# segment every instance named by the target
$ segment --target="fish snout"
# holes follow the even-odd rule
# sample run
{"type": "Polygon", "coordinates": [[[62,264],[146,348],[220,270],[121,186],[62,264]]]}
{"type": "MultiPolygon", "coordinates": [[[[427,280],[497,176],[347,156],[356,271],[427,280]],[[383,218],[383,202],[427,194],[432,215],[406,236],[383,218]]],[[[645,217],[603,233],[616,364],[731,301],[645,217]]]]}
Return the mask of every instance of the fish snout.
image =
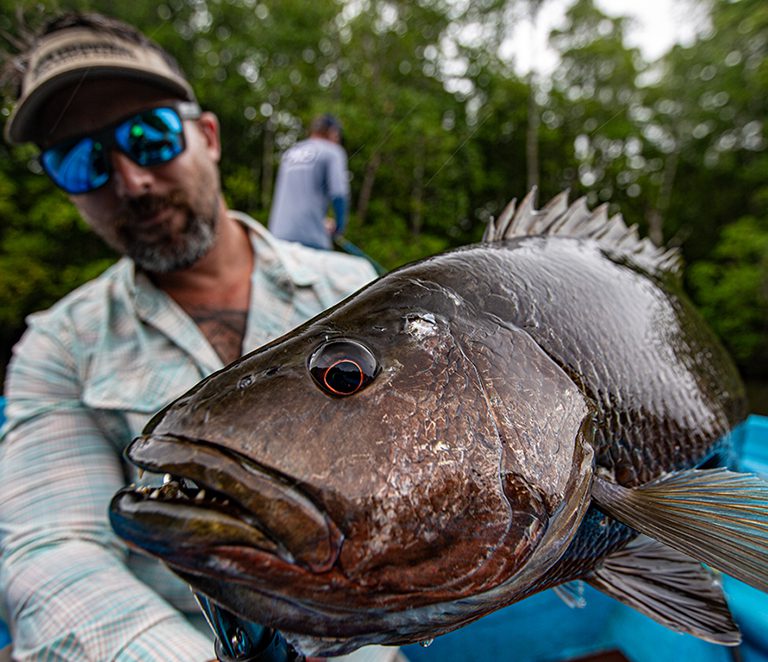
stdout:
{"type": "MultiPolygon", "coordinates": [[[[135,521],[134,526],[141,526],[142,514],[156,513],[161,502],[169,514],[175,511],[187,521],[186,530],[193,526],[196,515],[199,522],[219,519],[222,523],[219,529],[206,524],[205,531],[198,530],[198,539],[210,548],[232,545],[231,530],[223,524],[232,519],[260,532],[263,538],[272,542],[259,547],[268,553],[275,553],[285,562],[303,566],[315,574],[329,570],[338,559],[344,537],[329,516],[301,491],[295,482],[235,452],[205,441],[164,434],[143,436],[134,440],[125,453],[128,459],[141,468],[155,473],[170,474],[171,478],[162,488],[151,491],[139,488],[147,504],[133,503],[131,516],[135,521]]],[[[173,537],[173,532],[166,529],[162,535],[173,537]]],[[[152,521],[146,517],[145,526],[152,526],[152,521]]]]}

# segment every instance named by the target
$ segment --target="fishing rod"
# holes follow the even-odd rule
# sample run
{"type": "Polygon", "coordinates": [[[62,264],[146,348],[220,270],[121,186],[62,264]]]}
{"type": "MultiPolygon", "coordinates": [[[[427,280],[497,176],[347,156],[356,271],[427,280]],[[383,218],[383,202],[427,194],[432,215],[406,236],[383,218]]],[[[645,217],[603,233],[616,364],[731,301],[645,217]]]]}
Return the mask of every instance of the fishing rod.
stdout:
{"type": "Polygon", "coordinates": [[[195,592],[195,597],[209,625],[216,636],[215,653],[220,662],[305,662],[305,657],[297,652],[285,639],[278,630],[262,626],[242,619],[200,594],[195,592]]]}

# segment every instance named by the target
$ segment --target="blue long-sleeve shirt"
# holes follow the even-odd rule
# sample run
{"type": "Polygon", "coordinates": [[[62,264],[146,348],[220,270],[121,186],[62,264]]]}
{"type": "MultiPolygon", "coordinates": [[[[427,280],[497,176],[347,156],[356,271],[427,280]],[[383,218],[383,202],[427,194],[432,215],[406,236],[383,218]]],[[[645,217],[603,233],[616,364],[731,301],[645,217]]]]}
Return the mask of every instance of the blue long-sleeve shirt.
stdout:
{"type": "Polygon", "coordinates": [[[298,143],[287,150],[283,156],[278,172],[269,220],[269,229],[278,238],[317,248],[328,249],[332,247],[331,236],[325,228],[325,219],[332,204],[336,217],[337,232],[341,232],[346,224],[346,210],[349,193],[349,182],[346,153],[341,146],[327,139],[312,137],[298,143]]]}

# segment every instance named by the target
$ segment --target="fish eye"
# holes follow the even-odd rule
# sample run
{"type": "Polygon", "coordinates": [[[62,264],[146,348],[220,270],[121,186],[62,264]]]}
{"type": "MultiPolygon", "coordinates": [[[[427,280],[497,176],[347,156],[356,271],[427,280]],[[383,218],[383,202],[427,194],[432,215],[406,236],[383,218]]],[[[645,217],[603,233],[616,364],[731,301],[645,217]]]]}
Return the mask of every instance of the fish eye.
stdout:
{"type": "Polygon", "coordinates": [[[358,392],[372,381],[378,373],[378,364],[374,356],[365,346],[358,342],[344,339],[328,341],[316,349],[310,357],[308,366],[311,376],[320,389],[329,395],[340,397],[348,396],[358,392]]]}

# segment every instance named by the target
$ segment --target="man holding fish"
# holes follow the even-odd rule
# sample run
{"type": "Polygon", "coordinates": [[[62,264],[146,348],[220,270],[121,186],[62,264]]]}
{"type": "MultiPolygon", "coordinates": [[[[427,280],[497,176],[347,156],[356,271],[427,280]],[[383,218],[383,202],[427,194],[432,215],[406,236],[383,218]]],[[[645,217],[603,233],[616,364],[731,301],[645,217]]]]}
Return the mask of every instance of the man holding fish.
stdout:
{"type": "MultiPolygon", "coordinates": [[[[376,275],[365,260],[277,240],[252,218],[227,208],[220,186],[218,164],[222,153],[217,116],[200,108],[190,85],[173,58],[129,25],[95,14],[66,14],[53,19],[15,61],[19,94],[4,133],[11,143],[35,142],[40,148],[40,165],[56,185],[65,191],[91,228],[124,257],[102,275],[70,294],[49,310],[29,317],[27,332],[15,349],[6,384],[8,422],[0,446],[0,589],[13,635],[14,659],[209,660],[212,655],[211,636],[190,589],[159,564],[125,549],[112,532],[107,515],[108,502],[120,485],[144,479],[122,461],[121,452],[154,412],[197,382],[247,351],[270,341],[354,291],[376,275]]],[[[392,660],[396,649],[370,648],[354,659],[392,660]]]]}

